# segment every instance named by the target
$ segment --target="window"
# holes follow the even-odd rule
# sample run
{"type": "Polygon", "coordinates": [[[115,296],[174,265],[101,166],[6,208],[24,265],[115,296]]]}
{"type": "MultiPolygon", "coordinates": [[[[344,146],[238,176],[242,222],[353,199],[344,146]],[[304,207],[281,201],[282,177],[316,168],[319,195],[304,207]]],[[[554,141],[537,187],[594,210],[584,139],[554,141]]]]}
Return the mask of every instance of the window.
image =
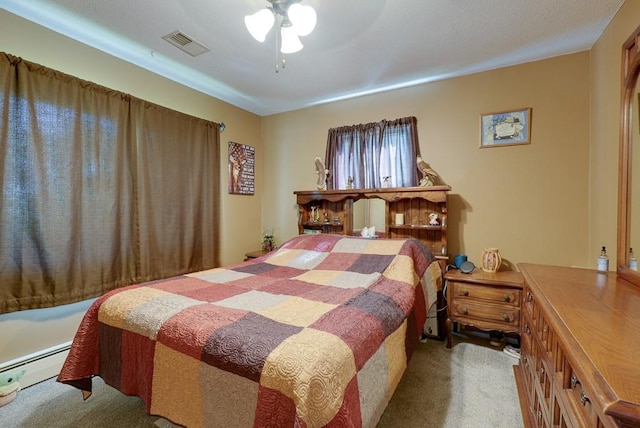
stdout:
{"type": "Polygon", "coordinates": [[[409,117],[390,121],[385,121],[329,129],[326,154],[326,166],[329,171],[328,184],[328,189],[346,189],[352,179],[353,188],[409,187],[417,185],[418,181],[416,159],[419,154],[419,143],[417,137],[417,121],[415,117],[409,117]]]}

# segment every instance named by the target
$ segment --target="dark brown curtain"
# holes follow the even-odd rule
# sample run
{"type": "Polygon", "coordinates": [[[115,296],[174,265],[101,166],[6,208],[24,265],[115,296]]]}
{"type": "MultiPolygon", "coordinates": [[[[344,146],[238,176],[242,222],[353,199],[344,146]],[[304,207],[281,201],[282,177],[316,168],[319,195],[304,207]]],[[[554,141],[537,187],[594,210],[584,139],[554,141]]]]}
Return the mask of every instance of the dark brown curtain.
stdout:
{"type": "Polygon", "coordinates": [[[419,144],[417,132],[417,119],[413,116],[390,121],[384,120],[378,122],[333,128],[329,130],[325,158],[325,164],[329,172],[327,187],[331,189],[346,189],[349,177],[353,179],[353,188],[379,188],[384,187],[383,182],[387,179],[389,187],[409,187],[418,185],[418,174],[416,159],[419,153],[419,144]]]}
{"type": "Polygon", "coordinates": [[[120,286],[218,266],[219,125],[170,110],[0,52],[0,186],[3,190],[0,205],[0,313],[66,304],[98,296],[120,286]]]}

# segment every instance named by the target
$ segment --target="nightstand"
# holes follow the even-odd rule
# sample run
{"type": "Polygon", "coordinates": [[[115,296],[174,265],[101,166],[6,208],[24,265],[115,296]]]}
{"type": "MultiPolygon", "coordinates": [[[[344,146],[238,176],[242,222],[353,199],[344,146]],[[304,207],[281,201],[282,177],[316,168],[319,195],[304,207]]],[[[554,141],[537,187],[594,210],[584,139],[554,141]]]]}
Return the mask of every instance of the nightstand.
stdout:
{"type": "Polygon", "coordinates": [[[245,261],[253,259],[260,257],[269,253],[269,251],[259,250],[255,250],[257,251],[253,251],[245,253],[245,261]]]}
{"type": "Polygon", "coordinates": [[[521,296],[523,285],[523,278],[520,272],[508,271],[492,273],[486,273],[477,267],[471,274],[465,274],[456,269],[449,271],[444,275],[447,282],[447,318],[446,322],[447,348],[451,347],[452,324],[454,321],[464,325],[471,326],[486,331],[499,331],[519,334],[521,296]]]}

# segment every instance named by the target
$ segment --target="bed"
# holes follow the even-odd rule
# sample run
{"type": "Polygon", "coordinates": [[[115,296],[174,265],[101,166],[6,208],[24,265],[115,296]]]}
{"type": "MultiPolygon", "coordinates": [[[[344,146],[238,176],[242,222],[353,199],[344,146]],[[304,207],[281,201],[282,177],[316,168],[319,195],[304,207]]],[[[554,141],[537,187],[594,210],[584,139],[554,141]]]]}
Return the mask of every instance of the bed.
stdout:
{"type": "Polygon", "coordinates": [[[416,239],[371,239],[323,234],[296,236],[272,253],[243,263],[117,289],[97,299],[83,319],[57,381],[82,389],[85,400],[91,393],[91,378],[96,375],[123,393],[141,397],[148,413],[187,427],[375,427],[402,376],[423,329],[427,312],[442,287],[442,270],[429,250],[416,239]]]}

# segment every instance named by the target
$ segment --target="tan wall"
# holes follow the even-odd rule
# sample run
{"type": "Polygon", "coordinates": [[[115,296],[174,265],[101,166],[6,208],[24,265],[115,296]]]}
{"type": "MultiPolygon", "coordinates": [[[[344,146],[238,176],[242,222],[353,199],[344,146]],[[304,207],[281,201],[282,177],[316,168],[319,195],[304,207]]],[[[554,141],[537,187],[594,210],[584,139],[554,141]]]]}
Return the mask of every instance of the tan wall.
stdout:
{"type": "MultiPolygon", "coordinates": [[[[225,122],[227,128],[221,135],[221,164],[217,166],[221,171],[222,218],[220,243],[222,251],[221,264],[228,264],[242,261],[245,252],[259,248],[261,235],[260,217],[262,196],[264,187],[261,179],[263,150],[260,138],[260,117],[176,83],[53,32],[0,9],[0,26],[3,36],[0,50],[96,83],[131,94],[137,97],[189,114],[217,122],[225,122]],[[227,195],[227,144],[228,140],[256,146],[256,196],[227,195]]],[[[86,309],[87,302],[63,307],[4,315],[0,316],[0,363],[26,354],[71,340],[82,315],[86,309]]]]}
{"type": "Polygon", "coordinates": [[[297,214],[293,190],[312,190],[315,184],[314,155],[324,156],[327,132],[330,127],[397,118],[412,115],[417,117],[422,155],[451,187],[449,215],[449,253],[465,252],[477,264],[483,247],[498,247],[506,260],[513,262],[530,262],[586,266],[591,262],[588,255],[589,52],[575,54],[364,97],[271,116],[264,119],[265,169],[271,172],[265,175],[265,223],[273,224],[282,240],[296,235],[297,214]],[[479,149],[479,118],[481,113],[523,108],[533,108],[531,145],[479,149]]]}
{"type": "MultiPolygon", "coordinates": [[[[617,202],[617,194],[621,81],[621,63],[622,45],[640,23],[640,1],[628,0],[623,5],[591,51],[591,71],[592,75],[591,94],[591,142],[590,157],[591,161],[590,174],[589,228],[590,232],[589,243],[590,258],[595,259],[600,245],[606,245],[610,248],[611,270],[615,265],[616,258],[617,202]]],[[[640,229],[640,225],[636,220],[636,229],[640,229]]],[[[634,251],[638,254],[639,248],[634,251]]]]}

